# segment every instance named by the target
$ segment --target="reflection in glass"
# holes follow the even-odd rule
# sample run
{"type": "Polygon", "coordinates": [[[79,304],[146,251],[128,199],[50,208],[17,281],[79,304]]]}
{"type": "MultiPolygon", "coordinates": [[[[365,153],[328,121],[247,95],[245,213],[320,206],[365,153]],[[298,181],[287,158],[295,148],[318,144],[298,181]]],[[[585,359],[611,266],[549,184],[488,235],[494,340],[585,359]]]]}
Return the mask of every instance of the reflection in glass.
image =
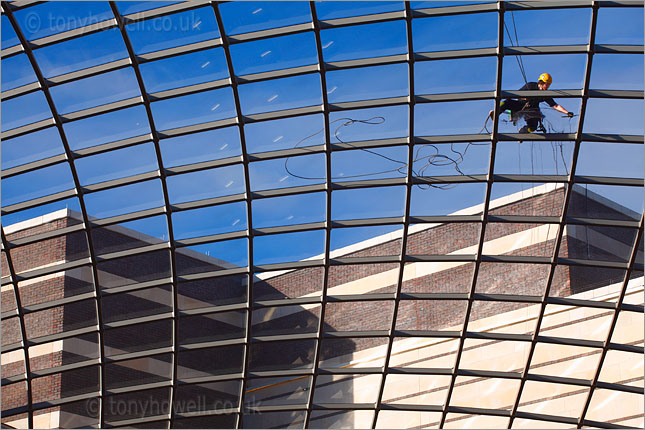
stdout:
{"type": "Polygon", "coordinates": [[[104,227],[95,227],[91,229],[92,234],[93,244],[96,254],[99,255],[130,249],[134,249],[167,241],[169,237],[166,216],[160,215],[159,216],[151,217],[104,227]]]}
{"type": "Polygon", "coordinates": [[[248,275],[237,275],[217,277],[178,283],[178,291],[177,306],[181,310],[197,309],[244,302],[246,299],[248,284],[248,275]]]}
{"type": "Polygon", "coordinates": [[[88,213],[90,216],[98,218],[105,218],[162,206],[164,205],[164,200],[161,187],[161,182],[155,179],[96,192],[85,195],[85,201],[88,213]]]}
{"type": "Polygon", "coordinates": [[[271,271],[258,273],[254,275],[253,282],[253,297],[255,301],[303,297],[320,297],[322,290],[324,267],[309,267],[307,268],[284,271],[271,271]]]}
{"type": "Polygon", "coordinates": [[[195,273],[211,272],[247,266],[248,262],[248,239],[236,239],[186,247],[177,250],[176,257],[177,271],[179,275],[183,275],[195,273]]]}
{"type": "Polygon", "coordinates": [[[187,316],[179,318],[178,329],[178,334],[179,342],[184,345],[196,343],[209,342],[242,337],[246,334],[246,311],[234,311],[230,312],[222,312],[210,314],[187,316]]]}

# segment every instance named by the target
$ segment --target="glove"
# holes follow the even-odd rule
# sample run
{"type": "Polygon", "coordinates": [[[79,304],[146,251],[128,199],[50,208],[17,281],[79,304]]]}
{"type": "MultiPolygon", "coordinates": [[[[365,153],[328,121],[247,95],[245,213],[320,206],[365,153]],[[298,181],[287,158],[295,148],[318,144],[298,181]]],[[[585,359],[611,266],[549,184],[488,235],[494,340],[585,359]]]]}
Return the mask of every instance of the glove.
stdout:
{"type": "Polygon", "coordinates": [[[570,118],[574,117],[574,113],[573,112],[569,112],[568,111],[567,116],[570,118]]]}

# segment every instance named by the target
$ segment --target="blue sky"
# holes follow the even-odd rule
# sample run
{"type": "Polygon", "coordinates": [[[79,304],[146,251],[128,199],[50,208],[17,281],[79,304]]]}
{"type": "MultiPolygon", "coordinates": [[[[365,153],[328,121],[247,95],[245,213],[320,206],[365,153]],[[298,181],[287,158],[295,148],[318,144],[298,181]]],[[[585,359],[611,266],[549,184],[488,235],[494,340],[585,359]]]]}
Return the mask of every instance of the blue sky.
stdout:
{"type": "MultiPolygon", "coordinates": [[[[416,104],[414,130],[409,130],[408,106],[382,107],[330,113],[332,142],[343,141],[434,135],[480,133],[493,100],[416,104]],[[365,119],[384,117],[384,123],[343,125],[346,118],[365,119]]],[[[412,32],[414,52],[424,52],[495,47],[497,43],[497,12],[413,19],[412,32]]],[[[523,45],[587,45],[591,15],[588,9],[507,12],[505,17],[512,39],[505,35],[505,45],[523,45]]],[[[402,54],[408,51],[405,21],[397,21],[321,30],[322,57],[329,62],[402,54]]],[[[217,38],[221,33],[210,5],[170,16],[129,25],[127,31],[137,55],[217,38]]],[[[243,75],[317,64],[317,52],[313,31],[231,45],[234,73],[243,75]]],[[[415,62],[414,83],[416,95],[495,90],[496,57],[478,58],[415,62]]],[[[128,57],[119,30],[111,29],[33,51],[46,78],[128,57]]],[[[410,95],[407,63],[327,72],[325,90],[330,103],[410,95]]],[[[146,90],[150,93],[228,78],[224,48],[219,47],[141,65],[146,90]]],[[[242,113],[246,115],[322,104],[323,96],[318,72],[239,86],[242,113]]],[[[63,114],[140,95],[133,69],[128,67],[50,89],[57,110],[63,114]]],[[[56,2],[30,7],[14,13],[28,41],[113,17],[107,2],[56,2]]],[[[151,103],[157,130],[166,130],[235,116],[235,101],[230,86],[201,93],[151,103]]],[[[253,153],[324,144],[324,115],[312,114],[244,125],[247,151],[253,153]]],[[[233,2],[220,5],[225,33],[231,35],[308,22],[312,19],[308,2],[233,2]]],[[[63,125],[73,151],[151,132],[142,105],[63,125]]],[[[163,165],[169,167],[241,155],[242,151],[238,126],[219,129],[160,141],[163,165]]],[[[571,165],[571,143],[499,143],[495,173],[564,174],[571,165]],[[562,158],[553,158],[553,150],[562,146],[562,158]]],[[[148,143],[80,159],[75,163],[82,186],[158,170],[154,144],[148,143]]],[[[246,187],[241,164],[168,177],[170,204],[243,193],[246,187]]],[[[404,215],[405,187],[333,191],[331,213],[334,220],[404,215]]],[[[639,178],[644,174],[642,145],[582,143],[576,174],[639,178]]],[[[407,163],[407,147],[374,149],[377,154],[356,150],[333,153],[331,171],[334,181],[401,177],[395,170],[407,163]]],[[[325,183],[325,158],[323,153],[290,158],[289,170],[308,179],[292,177],[284,170],[284,159],[251,162],[249,172],[251,191],[325,183]]],[[[325,221],[325,193],[312,194],[252,201],[254,228],[325,221]]],[[[173,214],[174,235],[179,239],[243,230],[249,226],[243,202],[173,214]]],[[[583,132],[643,134],[643,100],[589,99],[583,132]]],[[[156,180],[86,195],[89,215],[102,218],[163,205],[160,180],[156,180]]],[[[66,163],[2,180],[2,205],[9,205],[73,188],[72,176],[66,163]]],[[[643,55],[595,54],[591,77],[591,89],[643,90],[643,55]]],[[[255,237],[255,264],[296,260],[324,252],[324,231],[255,237]]],[[[546,70],[555,77],[551,89],[582,89],[587,59],[586,54],[526,55],[521,58],[530,81],[546,70]]],[[[473,183],[448,190],[412,190],[411,215],[443,215],[483,201],[485,186],[473,183]]],[[[2,142],[2,169],[64,153],[58,132],[51,128],[2,142]]],[[[632,9],[599,8],[596,44],[643,44],[643,13],[632,9]]],[[[52,117],[42,91],[2,102],[2,131],[52,117]]],[[[404,2],[316,2],[319,20],[402,10],[404,2]]],[[[37,80],[25,53],[2,61],[2,90],[9,90],[37,80]]],[[[593,187],[597,191],[641,213],[643,203],[642,190],[626,187],[593,187]]],[[[194,248],[245,265],[244,239],[194,248]]],[[[465,174],[486,174],[491,147],[471,146],[461,168],[465,174]]],[[[339,247],[388,231],[383,228],[364,228],[332,233],[332,246],[339,247]]],[[[64,207],[80,208],[75,198],[2,217],[6,225],[64,207]]],[[[503,63],[501,88],[505,90],[518,89],[524,82],[515,58],[507,55],[503,63]]],[[[545,106],[543,111],[554,131],[575,132],[579,117],[569,120],[545,106]]],[[[162,218],[136,221],[136,229],[167,240],[168,231],[162,218]]],[[[121,14],[134,13],[168,3],[162,2],[116,2],[121,14]]],[[[18,43],[6,17],[2,17],[2,49],[18,43]]],[[[450,144],[418,148],[421,155],[450,154],[450,144]]],[[[427,175],[457,175],[450,165],[426,170],[427,175]]],[[[556,100],[575,114],[580,111],[580,99],[556,100]]],[[[412,8],[437,7],[465,2],[413,2],[412,8]]],[[[494,197],[517,189],[494,186],[494,197]]],[[[503,133],[518,129],[505,121],[499,125],[503,133]]]]}

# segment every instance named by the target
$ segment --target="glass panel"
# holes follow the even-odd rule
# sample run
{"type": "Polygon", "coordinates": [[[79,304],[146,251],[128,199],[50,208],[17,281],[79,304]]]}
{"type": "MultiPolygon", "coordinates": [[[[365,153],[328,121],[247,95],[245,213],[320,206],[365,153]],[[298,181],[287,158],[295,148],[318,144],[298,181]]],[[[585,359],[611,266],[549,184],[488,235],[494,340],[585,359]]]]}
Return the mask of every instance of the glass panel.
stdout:
{"type": "Polygon", "coordinates": [[[90,298],[89,300],[71,303],[36,312],[30,313],[24,316],[26,334],[29,339],[34,339],[40,337],[93,326],[97,324],[97,318],[95,300],[90,298]]]}
{"type": "Polygon", "coordinates": [[[250,352],[249,371],[287,370],[304,369],[312,368],[316,345],[316,340],[302,339],[304,340],[295,340],[271,342],[257,342],[251,343],[250,352]]]}
{"type": "Polygon", "coordinates": [[[537,413],[543,413],[547,411],[551,415],[579,418],[589,391],[587,387],[531,381],[527,381],[523,388],[519,405],[518,411],[537,413]]]}
{"type": "Polygon", "coordinates": [[[214,13],[209,6],[188,11],[168,15],[134,23],[125,26],[134,50],[135,54],[140,54],[182,46],[220,37],[214,13]]]}
{"type": "Polygon", "coordinates": [[[12,250],[14,270],[18,273],[66,262],[70,262],[89,257],[88,245],[85,231],[79,231],[51,239],[45,240],[14,248],[12,250]],[[43,252],[44,249],[49,249],[49,252],[43,252]]]}
{"type": "MultiPolygon", "coordinates": [[[[104,409],[103,413],[105,421],[109,423],[132,419],[140,420],[149,416],[170,415],[170,388],[159,388],[154,390],[139,391],[107,396],[103,399],[104,409]]],[[[155,424],[153,428],[159,428],[159,424],[155,424]]]]}
{"type": "Polygon", "coordinates": [[[351,26],[322,30],[320,34],[324,61],[329,62],[352,60],[401,54],[405,54],[407,50],[407,44],[406,23],[402,20],[388,22],[351,26]]]}
{"type": "Polygon", "coordinates": [[[89,393],[95,392],[99,390],[99,366],[93,366],[91,367],[83,368],[32,379],[32,388],[33,402],[35,403],[63,399],[89,393]],[[52,386],[61,387],[58,389],[51,389],[52,386]]]}
{"type": "Polygon", "coordinates": [[[311,259],[318,259],[323,258],[325,242],[325,230],[315,230],[312,231],[271,235],[255,237],[253,239],[254,252],[253,257],[253,264],[258,265],[301,261],[311,259]]]}
{"type": "Polygon", "coordinates": [[[46,428],[52,425],[52,421],[57,417],[57,425],[61,428],[99,428],[99,412],[98,408],[100,399],[97,397],[88,397],[87,399],[79,402],[65,404],[51,408],[43,409],[34,412],[34,427],[41,428],[46,428]]]}
{"type": "Polygon", "coordinates": [[[324,117],[320,114],[316,114],[246,124],[244,126],[247,153],[258,153],[284,149],[290,149],[296,147],[304,147],[324,144],[324,117]]]}
{"type": "Polygon", "coordinates": [[[1,22],[1,37],[2,45],[6,48],[14,46],[19,44],[20,42],[14,31],[12,26],[7,16],[2,15],[1,22]]]}
{"type": "Polygon", "coordinates": [[[225,33],[229,35],[258,31],[303,23],[311,21],[311,17],[309,5],[304,3],[278,2],[250,2],[230,3],[222,4],[220,8],[223,20],[225,33]]]}
{"type": "Polygon", "coordinates": [[[35,57],[45,78],[49,78],[65,74],[122,59],[129,57],[120,32],[118,28],[112,28],[93,34],[89,34],[63,42],[41,48],[33,51],[35,57]]]}
{"type": "Polygon", "coordinates": [[[242,367],[244,362],[244,345],[232,345],[220,347],[204,349],[181,351],[178,354],[178,362],[177,377],[182,380],[192,378],[226,374],[239,373],[243,371],[242,367]]]}
{"type": "MultiPolygon", "coordinates": [[[[533,305],[524,303],[510,302],[479,301],[475,300],[471,309],[470,318],[468,326],[468,331],[480,331],[492,333],[533,334],[540,309],[539,305],[533,305]]],[[[515,350],[519,351],[521,346],[517,346],[515,350]]]]}
{"type": "Polygon", "coordinates": [[[26,54],[20,54],[15,56],[7,58],[3,60],[3,67],[1,75],[1,84],[4,92],[37,81],[37,78],[26,54]]]}
{"type": "Polygon", "coordinates": [[[366,428],[370,427],[374,417],[374,411],[368,410],[313,410],[311,413],[311,417],[310,422],[312,427],[332,429],[355,428],[366,428]]]}
{"type": "Polygon", "coordinates": [[[105,371],[106,389],[110,389],[136,385],[140,385],[170,380],[172,371],[172,354],[164,354],[113,363],[107,363],[105,366],[105,371]]]}
{"type": "MultiPolygon", "coordinates": [[[[518,65],[518,60],[525,70],[531,71],[526,77],[527,82],[538,82],[540,73],[547,72],[553,76],[553,83],[548,90],[569,89],[582,89],[586,66],[586,54],[555,54],[553,55],[528,55],[518,56],[510,55],[505,58],[502,69],[502,90],[520,90],[526,83],[518,65]]],[[[580,102],[576,99],[560,99],[554,97],[556,103],[560,103],[567,108],[575,106],[579,110],[580,102]]],[[[558,112],[553,112],[544,104],[539,105],[545,109],[542,113],[555,113],[554,119],[558,118],[556,125],[568,123],[569,119],[559,118],[562,114],[558,112]]],[[[584,44],[589,43],[585,39],[584,44]]],[[[595,66],[595,57],[593,65],[595,66]]]]}
{"type": "Polygon", "coordinates": [[[492,47],[497,46],[497,29],[498,13],[475,13],[465,15],[432,17],[413,20],[412,25],[412,32],[414,51],[419,52],[472,49],[492,47]]]}
{"type": "Polygon", "coordinates": [[[63,114],[82,110],[134,97],[140,96],[140,92],[134,71],[129,68],[125,68],[57,86],[50,89],[52,97],[59,113],[63,114]]]}
{"type": "Polygon", "coordinates": [[[255,308],[252,313],[252,321],[251,336],[257,336],[291,335],[294,334],[317,333],[321,309],[319,304],[306,305],[271,307],[255,308]]]}
{"type": "Polygon", "coordinates": [[[330,132],[333,137],[332,143],[341,142],[352,142],[376,139],[384,139],[398,137],[407,137],[409,133],[409,111],[408,106],[390,106],[355,110],[344,110],[340,112],[331,112],[329,116],[330,121],[329,124],[330,132]]]}
{"type": "Polygon", "coordinates": [[[410,214],[412,216],[462,215],[474,215],[482,213],[486,187],[486,183],[449,184],[445,183],[438,183],[429,185],[421,185],[412,187],[410,214]]]}
{"type": "Polygon", "coordinates": [[[271,71],[314,64],[318,62],[315,38],[313,31],[298,34],[276,37],[232,45],[230,49],[233,67],[237,76],[271,71]]]}
{"type": "Polygon", "coordinates": [[[415,428],[434,429],[439,427],[442,415],[438,412],[424,412],[402,411],[396,411],[382,410],[379,413],[375,429],[388,429],[392,428],[411,429],[415,428]]]}
{"type": "Polygon", "coordinates": [[[415,63],[414,76],[415,90],[416,94],[434,94],[485,91],[493,91],[495,87],[497,61],[496,57],[482,57],[480,58],[472,58],[429,61],[415,63]]]}
{"type": "Polygon", "coordinates": [[[388,147],[386,148],[364,149],[352,150],[332,153],[332,180],[339,182],[350,180],[367,179],[371,180],[375,179],[405,177],[407,173],[407,158],[408,152],[407,147],[388,147]]]}
{"type": "Polygon", "coordinates": [[[617,383],[628,384],[643,387],[643,368],[644,362],[642,354],[621,351],[609,350],[606,355],[603,364],[599,377],[599,381],[611,383],[617,383]]]}
{"type": "Polygon", "coordinates": [[[550,375],[591,380],[595,377],[596,372],[601,353],[600,349],[564,345],[548,344],[537,342],[531,363],[530,370],[530,374],[550,375]]]}
{"type": "Polygon", "coordinates": [[[248,285],[248,275],[234,275],[187,282],[182,282],[178,284],[178,295],[177,302],[179,310],[184,310],[204,308],[214,306],[245,302],[248,285]]]}
{"type": "Polygon", "coordinates": [[[326,161],[325,154],[309,155],[249,163],[249,175],[252,191],[257,191],[269,189],[275,189],[292,187],[324,183],[326,175],[326,161]]]}
{"type": "MultiPolygon", "coordinates": [[[[499,341],[495,341],[475,339],[466,339],[464,343],[463,352],[460,360],[459,367],[463,369],[474,370],[510,372],[523,372],[526,364],[526,360],[531,346],[531,342],[499,341]]],[[[471,329],[470,324],[468,329],[471,329]]]]}
{"type": "Polygon", "coordinates": [[[168,250],[158,251],[99,262],[97,265],[99,282],[102,289],[111,288],[170,277],[170,254],[168,250]]]}
{"type": "Polygon", "coordinates": [[[399,308],[397,316],[396,330],[461,330],[464,320],[468,301],[462,300],[405,300],[399,303],[399,308]]]}
{"type": "Polygon", "coordinates": [[[172,167],[242,155],[241,147],[238,127],[227,127],[199,133],[195,133],[183,136],[161,140],[160,143],[161,152],[165,167],[172,167]]]}
{"type": "Polygon", "coordinates": [[[561,8],[553,10],[510,11],[504,14],[506,29],[504,40],[504,46],[527,46],[588,44],[589,40],[589,33],[591,18],[591,8],[579,9],[568,9],[561,8]],[[535,23],[548,23],[556,27],[566,26],[568,30],[566,35],[555,35],[546,27],[535,23]],[[512,32],[508,31],[513,25],[512,32]],[[514,35],[514,39],[508,38],[514,35]]]}
{"type": "Polygon", "coordinates": [[[179,317],[178,332],[178,336],[179,342],[183,345],[244,337],[246,334],[246,323],[247,315],[246,311],[233,311],[184,317],[179,317]]]}
{"type": "Polygon", "coordinates": [[[8,178],[2,178],[2,206],[8,206],[74,188],[74,184],[68,163],[61,163],[56,165],[39,169],[8,178]]]}
{"type": "Polygon", "coordinates": [[[172,286],[167,286],[157,287],[120,294],[109,295],[103,297],[101,310],[103,313],[103,319],[106,323],[159,314],[166,312],[172,312],[172,286]],[[123,305],[127,302],[127,306],[123,305]]]}
{"type": "MultiPolygon", "coordinates": [[[[1,396],[3,399],[1,406],[2,411],[8,411],[14,408],[27,406],[27,384],[25,381],[15,383],[1,386],[1,396]]],[[[5,421],[6,417],[3,413],[3,424],[5,421]]],[[[20,419],[20,415],[16,417],[11,417],[14,419],[20,419]]],[[[28,422],[25,416],[24,423],[28,422]]]]}
{"type": "Polygon", "coordinates": [[[234,268],[243,267],[248,265],[248,239],[238,239],[188,247],[177,250],[176,257],[177,271],[179,275],[184,275],[193,273],[210,272],[234,268]]]}
{"type": "Polygon", "coordinates": [[[389,374],[387,376],[382,399],[383,403],[388,404],[425,405],[443,405],[446,397],[448,388],[451,380],[451,376],[421,375],[389,374]]]}
{"type": "Polygon", "coordinates": [[[210,235],[227,233],[237,231],[242,231],[247,228],[246,217],[246,204],[243,202],[214,206],[179,212],[174,212],[172,215],[175,240],[179,240],[210,235]]]}
{"type": "Polygon", "coordinates": [[[2,112],[4,112],[1,124],[2,131],[13,129],[19,127],[52,117],[51,111],[42,91],[37,91],[32,93],[24,95],[8,100],[2,101],[2,112]]]}
{"type": "Polygon", "coordinates": [[[509,423],[509,417],[504,417],[485,415],[472,415],[449,413],[447,416],[445,423],[445,428],[457,428],[455,429],[472,428],[491,429],[498,428],[507,428],[509,423]]]}
{"type": "Polygon", "coordinates": [[[549,295],[553,297],[566,297],[574,295],[578,298],[589,300],[607,301],[616,302],[619,288],[618,283],[622,284],[625,276],[625,270],[597,267],[558,265],[555,269],[550,291],[549,295]],[[601,288],[613,284],[614,288],[601,288]]]}
{"type": "Polygon", "coordinates": [[[636,235],[636,230],[616,227],[591,226],[567,225],[560,249],[560,257],[577,259],[628,262],[629,260],[636,235]]]}
{"type": "Polygon", "coordinates": [[[600,389],[595,389],[585,419],[598,421],[615,423],[621,425],[642,425],[643,421],[642,415],[644,410],[642,399],[642,394],[600,389]]]}
{"type": "Polygon", "coordinates": [[[245,192],[245,186],[243,164],[236,165],[206,170],[174,176],[167,179],[169,197],[171,203],[177,203],[200,200],[211,198],[243,193],[245,192]]]}
{"type": "Polygon", "coordinates": [[[284,78],[241,85],[238,89],[239,93],[241,107],[243,114],[248,115],[289,109],[310,106],[322,105],[321,83],[319,74],[315,73],[293,77],[284,78]]]}
{"type": "Polygon", "coordinates": [[[65,153],[57,128],[53,127],[48,128],[40,131],[34,132],[15,138],[2,141],[2,169],[6,169],[61,154],[65,153]]]}
{"type": "Polygon", "coordinates": [[[272,227],[311,223],[324,221],[326,212],[326,193],[310,193],[296,195],[262,199],[252,201],[253,223],[254,228],[272,227]]]}
{"type": "Polygon", "coordinates": [[[332,219],[337,220],[360,219],[403,216],[405,201],[406,191],[405,187],[397,186],[387,187],[368,188],[348,190],[340,190],[332,192],[332,219]]]}
{"type": "Polygon", "coordinates": [[[329,103],[334,103],[394,97],[407,96],[409,92],[408,80],[409,76],[407,63],[395,64],[334,71],[326,73],[328,97],[329,103]]]}
{"type": "Polygon", "coordinates": [[[399,267],[399,263],[384,263],[380,264],[333,265],[329,267],[328,284],[327,294],[332,295],[355,294],[367,293],[371,292],[392,293],[396,291],[398,281],[399,267]]]}
{"type": "Polygon", "coordinates": [[[584,175],[639,178],[643,178],[645,152],[642,145],[623,144],[617,143],[583,142],[581,145],[576,170],[576,175],[584,175]],[[613,160],[609,163],[603,162],[598,162],[602,160],[613,160]]]}
{"type": "MultiPolygon", "coordinates": [[[[17,309],[14,287],[13,285],[6,285],[2,286],[1,297],[1,312],[8,312],[17,309]]],[[[2,253],[2,274],[8,274],[8,270],[6,265],[6,261],[4,251],[2,253]]]]}
{"type": "MultiPolygon", "coordinates": [[[[23,349],[19,349],[11,352],[1,354],[2,374],[4,378],[9,378],[13,376],[24,374],[26,372],[25,367],[25,358],[23,349]]],[[[30,358],[30,364],[31,362],[31,356],[30,358]]]]}
{"type": "Polygon", "coordinates": [[[402,226],[396,225],[391,226],[340,228],[333,229],[331,235],[331,245],[332,257],[343,256],[351,257],[368,256],[398,256],[401,252],[401,246],[402,226]]]}
{"type": "Polygon", "coordinates": [[[645,336],[644,329],[644,318],[642,313],[624,311],[620,311],[618,317],[614,331],[610,341],[613,343],[625,344],[632,345],[642,343],[645,336]]]}
{"type": "Polygon", "coordinates": [[[643,211],[643,194],[640,187],[634,187],[611,185],[578,184],[574,185],[568,209],[568,215],[574,217],[595,218],[615,220],[625,220],[638,221],[643,211]]]}
{"type": "Polygon", "coordinates": [[[151,142],[79,159],[75,164],[81,185],[87,185],[136,175],[142,173],[154,171],[158,169],[158,164],[154,146],[151,142]]]}
{"type": "Polygon", "coordinates": [[[546,308],[542,324],[540,330],[540,335],[565,338],[598,341],[606,341],[613,314],[611,310],[548,304],[546,308]]]}
{"type": "Polygon", "coordinates": [[[550,421],[530,420],[531,419],[516,418],[513,423],[511,428],[516,429],[533,429],[537,428],[542,429],[567,429],[571,428],[571,424],[562,423],[558,423],[550,421]]]}
{"type": "Polygon", "coordinates": [[[306,415],[306,411],[301,411],[272,412],[252,413],[245,413],[243,417],[244,428],[252,429],[279,428],[288,429],[303,428],[304,426],[306,415]]]}
{"type": "Polygon", "coordinates": [[[52,342],[29,347],[29,356],[31,371],[44,370],[86,361],[99,358],[99,348],[98,333],[91,333],[83,335],[76,336],[52,342]]]}
{"type": "Polygon", "coordinates": [[[464,377],[458,376],[456,380],[454,389],[450,401],[450,406],[460,406],[486,408],[508,410],[512,409],[520,385],[520,381],[516,380],[492,378],[484,378],[464,377]]]}
{"type": "Polygon", "coordinates": [[[174,423],[175,428],[182,429],[192,429],[201,428],[205,429],[220,428],[235,428],[238,418],[238,414],[216,414],[218,415],[201,416],[181,419],[177,419],[174,423]]]}
{"type": "Polygon", "coordinates": [[[491,192],[491,197],[490,214],[502,215],[534,216],[538,217],[543,216],[560,217],[563,209],[566,184],[558,183],[515,183],[494,183],[491,192]]]}
{"type": "Polygon", "coordinates": [[[105,143],[116,141],[150,133],[149,123],[144,106],[136,106],[134,107],[83,119],[69,123],[65,123],[63,127],[71,149],[75,150],[92,147],[105,143]]]}
{"type": "Polygon", "coordinates": [[[43,4],[23,9],[14,13],[16,19],[27,40],[32,40],[75,29],[81,27],[94,25],[102,21],[113,18],[113,15],[108,4],[103,4],[90,2],[79,4],[70,1],[59,4],[43,4]]]}
{"type": "Polygon", "coordinates": [[[151,104],[151,108],[158,130],[165,130],[177,128],[235,117],[236,113],[232,89],[229,86],[224,88],[158,101],[151,104]]]}
{"type": "Polygon", "coordinates": [[[140,66],[141,72],[147,91],[151,93],[183,87],[228,78],[228,70],[224,51],[221,47],[145,63],[140,66]]]}
{"type": "Polygon", "coordinates": [[[176,413],[186,414],[191,412],[232,409],[238,407],[240,401],[239,396],[241,389],[241,381],[224,381],[204,384],[190,385],[182,385],[177,388],[176,396],[173,405],[176,413]]]}
{"type": "Polygon", "coordinates": [[[392,349],[389,367],[414,368],[443,368],[450,369],[454,366],[459,343],[459,339],[423,338],[408,337],[404,338],[395,338],[392,349]]]}
{"type": "Polygon", "coordinates": [[[494,107],[490,100],[478,100],[476,101],[465,101],[449,102],[427,103],[417,105],[415,109],[415,128],[414,132],[415,136],[475,134],[479,134],[484,132],[482,119],[485,121],[487,113],[494,107]],[[454,120],[459,117],[459,121],[454,120]]]}
{"type": "Polygon", "coordinates": [[[253,407],[258,406],[304,405],[307,403],[312,380],[312,377],[291,377],[287,379],[282,378],[253,378],[248,380],[246,387],[245,406],[253,407]]]}
{"type": "Polygon", "coordinates": [[[343,302],[329,302],[326,306],[324,319],[326,332],[345,331],[355,331],[388,330],[391,328],[394,305],[394,301],[388,301],[343,302]]]}
{"type": "MultiPolygon", "coordinates": [[[[470,143],[430,144],[415,145],[415,150],[412,175],[419,177],[424,177],[458,175],[467,175],[486,174],[489,168],[490,148],[490,143],[470,143]]],[[[453,186],[450,184],[441,184],[425,185],[415,186],[420,189],[438,188],[448,189],[453,186]]]]}
{"type": "Polygon", "coordinates": [[[533,224],[489,223],[486,228],[484,243],[482,253],[486,255],[511,255],[545,257],[552,257],[554,250],[554,246],[558,233],[560,227],[556,224],[533,224]]]}
{"type": "Polygon", "coordinates": [[[254,275],[253,282],[253,297],[255,301],[264,300],[270,300],[303,297],[317,297],[321,295],[323,281],[324,267],[310,267],[308,268],[287,271],[263,272],[254,275]]]}
{"type": "Polygon", "coordinates": [[[610,133],[640,135],[644,134],[644,128],[641,120],[644,114],[644,107],[640,100],[610,99],[588,99],[583,132],[590,133],[610,133]],[[607,112],[612,112],[608,116],[607,112]]]}
{"type": "Polygon", "coordinates": [[[147,10],[154,9],[178,3],[181,2],[173,1],[117,1],[116,4],[121,15],[125,15],[132,14],[140,12],[147,10]]]}
{"type": "Polygon", "coordinates": [[[64,271],[62,274],[47,275],[19,282],[19,292],[22,306],[30,306],[52,301],[93,291],[94,285],[91,266],[85,266],[64,271]]]}
{"type": "MultiPolygon", "coordinates": [[[[545,264],[505,263],[481,262],[476,282],[476,293],[501,294],[519,294],[533,296],[543,296],[550,270],[550,266],[545,264]]],[[[551,288],[553,289],[554,286],[553,282],[551,288]]]]}
{"type": "Polygon", "coordinates": [[[104,227],[96,228],[92,229],[93,244],[96,254],[100,255],[130,249],[134,249],[153,244],[157,244],[162,242],[168,240],[168,230],[165,216],[159,215],[160,216],[151,217],[104,227]]]}
{"type": "Polygon", "coordinates": [[[172,320],[168,319],[146,323],[109,329],[104,332],[105,354],[108,357],[117,356],[123,354],[172,346],[172,320]]]}
{"type": "Polygon", "coordinates": [[[453,262],[421,262],[417,263],[406,263],[404,270],[402,292],[408,292],[432,293],[441,292],[466,293],[470,291],[475,263],[453,262]]]}
{"type": "Polygon", "coordinates": [[[315,4],[318,18],[320,20],[334,19],[383,13],[403,10],[404,6],[402,2],[398,1],[384,1],[373,4],[368,4],[349,1],[339,1],[334,3],[320,2],[315,4]]]}
{"type": "Polygon", "coordinates": [[[598,12],[598,17],[595,43],[610,44],[624,44],[641,45],[643,40],[643,32],[644,24],[642,8],[633,9],[631,8],[600,8],[598,12]]]}
{"type": "Polygon", "coordinates": [[[644,84],[644,69],[639,55],[625,54],[610,54],[612,55],[595,54],[593,60],[593,65],[591,73],[590,88],[595,89],[637,90],[643,90],[644,84]]]}
{"type": "Polygon", "coordinates": [[[85,195],[85,199],[88,215],[92,217],[101,218],[106,218],[163,206],[164,200],[160,181],[156,179],[105,190],[85,195]]]}
{"type": "MultiPolygon", "coordinates": [[[[362,338],[323,338],[319,358],[319,367],[323,369],[334,368],[371,368],[384,366],[388,345],[388,338],[362,338]]],[[[328,325],[324,324],[324,330],[330,329],[328,325]]]]}
{"type": "Polygon", "coordinates": [[[558,175],[568,175],[570,172],[573,149],[573,142],[558,142],[554,141],[548,142],[524,141],[520,143],[516,142],[498,142],[496,151],[495,166],[495,173],[504,174],[558,175]]]}
{"type": "Polygon", "coordinates": [[[377,401],[378,391],[369,387],[377,387],[381,382],[381,374],[369,374],[367,375],[319,375],[316,381],[316,385],[313,400],[314,403],[373,403],[377,401]]]}
{"type": "MultiPolygon", "coordinates": [[[[57,212],[64,209],[73,217],[75,212],[76,215],[73,221],[69,221],[71,225],[80,223],[80,214],[81,210],[79,201],[77,197],[73,197],[68,199],[64,199],[56,202],[42,205],[10,214],[2,214],[2,222],[5,227],[5,231],[7,231],[8,227],[20,222],[57,212]]],[[[16,228],[21,229],[18,225],[16,228]]]]}

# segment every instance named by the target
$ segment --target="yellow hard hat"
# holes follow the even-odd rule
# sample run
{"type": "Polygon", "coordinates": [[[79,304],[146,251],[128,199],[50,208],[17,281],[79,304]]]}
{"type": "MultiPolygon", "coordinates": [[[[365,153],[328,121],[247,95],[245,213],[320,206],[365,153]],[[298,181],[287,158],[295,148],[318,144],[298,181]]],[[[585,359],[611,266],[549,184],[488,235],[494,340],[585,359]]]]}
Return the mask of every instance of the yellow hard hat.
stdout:
{"type": "Polygon", "coordinates": [[[542,73],[539,78],[539,80],[544,82],[548,84],[551,84],[552,82],[552,78],[550,74],[546,73],[542,73]]]}

